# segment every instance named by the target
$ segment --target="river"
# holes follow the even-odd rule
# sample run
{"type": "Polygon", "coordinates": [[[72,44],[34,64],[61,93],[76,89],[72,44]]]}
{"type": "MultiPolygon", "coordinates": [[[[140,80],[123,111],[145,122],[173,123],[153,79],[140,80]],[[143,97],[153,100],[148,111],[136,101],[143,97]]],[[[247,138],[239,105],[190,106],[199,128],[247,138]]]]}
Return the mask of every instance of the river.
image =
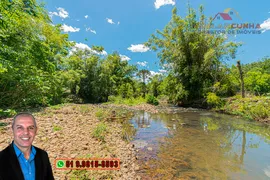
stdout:
{"type": "Polygon", "coordinates": [[[244,120],[233,116],[195,109],[190,108],[186,109],[178,108],[172,108],[161,113],[153,114],[141,111],[136,113],[130,122],[136,131],[132,141],[136,148],[138,161],[141,166],[137,173],[144,179],[246,179],[270,179],[270,126],[261,124],[257,122],[244,120]]]}

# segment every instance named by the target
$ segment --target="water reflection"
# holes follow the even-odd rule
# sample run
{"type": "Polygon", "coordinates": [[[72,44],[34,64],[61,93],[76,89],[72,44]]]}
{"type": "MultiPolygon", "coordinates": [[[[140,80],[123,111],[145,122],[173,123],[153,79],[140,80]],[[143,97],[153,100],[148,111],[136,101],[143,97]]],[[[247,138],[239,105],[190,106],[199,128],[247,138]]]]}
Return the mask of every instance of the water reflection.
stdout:
{"type": "Polygon", "coordinates": [[[145,112],[142,112],[142,115],[138,116],[137,117],[135,120],[138,127],[141,128],[146,128],[150,126],[150,121],[149,114],[145,112]]]}
{"type": "Polygon", "coordinates": [[[265,175],[269,177],[270,179],[270,166],[269,166],[265,169],[264,170],[265,175]]]}
{"type": "Polygon", "coordinates": [[[139,160],[142,164],[140,172],[142,176],[158,179],[238,179],[243,179],[247,178],[258,179],[265,179],[269,176],[270,158],[269,132],[269,127],[261,125],[261,124],[232,119],[232,116],[222,115],[214,113],[204,112],[183,112],[179,113],[174,111],[171,115],[163,113],[157,114],[139,113],[131,121],[137,129],[137,134],[134,139],[148,144],[140,148],[140,151],[138,152],[139,160]],[[148,150],[151,146],[151,151],[148,150]]]}

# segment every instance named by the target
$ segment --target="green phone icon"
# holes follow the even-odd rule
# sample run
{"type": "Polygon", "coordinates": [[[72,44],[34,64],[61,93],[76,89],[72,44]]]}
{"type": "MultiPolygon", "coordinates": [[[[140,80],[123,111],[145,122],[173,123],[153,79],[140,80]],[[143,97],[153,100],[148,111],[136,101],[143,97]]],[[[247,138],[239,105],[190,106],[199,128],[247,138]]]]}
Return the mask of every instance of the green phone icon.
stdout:
{"type": "Polygon", "coordinates": [[[65,164],[63,160],[59,160],[57,163],[57,168],[63,168],[65,164]]]}

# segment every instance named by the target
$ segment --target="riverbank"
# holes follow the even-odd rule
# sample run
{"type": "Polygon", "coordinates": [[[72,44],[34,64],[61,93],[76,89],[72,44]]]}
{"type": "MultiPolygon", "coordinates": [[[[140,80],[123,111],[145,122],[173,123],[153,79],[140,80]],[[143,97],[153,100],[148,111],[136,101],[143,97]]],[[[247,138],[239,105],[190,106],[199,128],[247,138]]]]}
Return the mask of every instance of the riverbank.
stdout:
{"type": "MultiPolygon", "coordinates": [[[[136,173],[139,167],[134,146],[126,140],[131,140],[126,138],[127,132],[132,133],[133,127],[126,123],[122,123],[128,121],[132,115],[132,111],[143,110],[152,113],[165,112],[170,114],[174,112],[166,106],[160,109],[161,106],[155,106],[147,104],[143,104],[131,106],[127,105],[103,104],[96,105],[90,104],[66,104],[64,105],[59,105],[46,108],[34,114],[36,116],[39,129],[35,140],[34,145],[48,151],[52,166],[56,158],[89,158],[93,157],[110,158],[119,158],[121,162],[120,166],[120,170],[109,171],[103,170],[80,171],[76,170],[69,171],[57,170],[54,166],[53,169],[55,179],[80,179],[84,178],[95,179],[141,179],[136,173]]],[[[263,113],[269,106],[269,99],[267,103],[261,100],[247,99],[236,99],[228,99],[227,105],[222,108],[215,110],[242,116],[248,112],[248,108],[259,108],[263,113]],[[237,112],[242,112],[242,114],[237,114],[237,112]]],[[[7,125],[0,128],[1,139],[0,142],[0,150],[4,149],[12,140],[12,132],[9,130],[11,125],[11,118],[1,119],[1,124],[6,123],[7,125]]],[[[256,114],[253,109],[253,114],[258,115],[255,117],[263,117],[256,114]]],[[[266,113],[269,117],[268,110],[266,113]]],[[[183,111],[187,110],[185,107],[183,111]]]]}
{"type": "Polygon", "coordinates": [[[264,96],[247,96],[246,98],[242,98],[239,94],[235,96],[226,98],[221,98],[215,95],[213,100],[208,104],[206,99],[201,99],[182,106],[186,108],[190,107],[202,109],[206,109],[208,110],[226,114],[233,115],[244,118],[248,120],[261,122],[265,124],[270,124],[270,97],[264,96]]]}
{"type": "Polygon", "coordinates": [[[263,123],[270,124],[270,97],[260,97],[254,96],[250,97],[242,98],[238,96],[233,96],[235,97],[231,97],[224,100],[225,102],[223,106],[216,108],[213,109],[213,110],[224,113],[238,116],[243,117],[249,120],[255,120],[263,123]]]}
{"type": "MultiPolygon", "coordinates": [[[[120,109],[124,109],[145,110],[152,113],[155,111],[153,106],[145,104],[132,107],[122,105],[118,106],[110,105],[93,105],[89,104],[85,105],[70,104],[64,105],[52,106],[34,114],[36,118],[39,129],[33,144],[47,151],[49,155],[50,161],[53,167],[53,172],[56,179],[80,179],[84,178],[95,179],[139,179],[135,171],[139,168],[136,162],[136,154],[132,145],[123,139],[123,124],[119,120],[128,116],[129,111],[114,110],[115,107],[120,107],[120,109]],[[55,159],[60,158],[91,158],[89,157],[112,158],[119,158],[121,162],[120,166],[120,170],[91,170],[87,171],[69,170],[57,170],[54,166],[55,159]]],[[[1,120],[1,123],[8,124],[0,129],[1,138],[0,143],[0,150],[2,150],[12,142],[12,133],[10,130],[12,118],[8,118],[1,120]]]]}

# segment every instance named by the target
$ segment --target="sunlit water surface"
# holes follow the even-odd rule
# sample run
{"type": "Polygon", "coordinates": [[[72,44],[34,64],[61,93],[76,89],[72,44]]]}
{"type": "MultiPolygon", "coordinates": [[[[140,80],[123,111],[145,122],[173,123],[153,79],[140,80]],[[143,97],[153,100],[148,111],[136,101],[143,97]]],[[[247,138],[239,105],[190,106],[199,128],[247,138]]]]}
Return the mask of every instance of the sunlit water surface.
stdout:
{"type": "Polygon", "coordinates": [[[137,130],[133,142],[138,152],[138,160],[141,166],[138,173],[145,179],[241,179],[270,179],[270,126],[265,125],[255,122],[246,121],[232,116],[193,109],[188,109],[172,108],[170,113],[166,113],[152,114],[144,112],[138,112],[130,121],[137,130]]]}

